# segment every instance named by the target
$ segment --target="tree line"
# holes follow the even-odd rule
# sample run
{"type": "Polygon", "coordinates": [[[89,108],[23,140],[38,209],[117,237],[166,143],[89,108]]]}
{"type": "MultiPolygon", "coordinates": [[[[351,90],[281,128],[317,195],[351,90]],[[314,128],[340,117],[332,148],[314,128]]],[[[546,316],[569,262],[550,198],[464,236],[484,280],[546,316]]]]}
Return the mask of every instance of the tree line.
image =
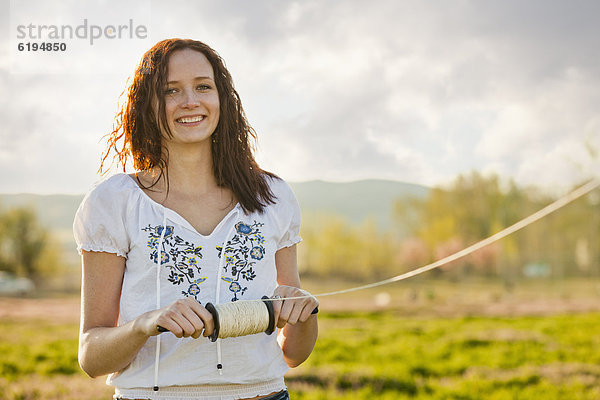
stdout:
{"type": "MultiPolygon", "coordinates": [[[[448,186],[432,188],[426,198],[406,198],[395,201],[392,219],[394,228],[384,231],[378,229],[373,221],[366,221],[357,227],[337,217],[327,216],[310,216],[305,220],[302,234],[305,244],[301,247],[299,264],[305,274],[320,276],[336,276],[347,279],[370,280],[393,276],[424,265],[454,253],[507,227],[551,203],[555,198],[533,187],[520,187],[512,181],[504,182],[497,176],[484,176],[476,171],[459,177],[448,186]]],[[[441,277],[455,280],[471,278],[501,278],[509,289],[517,279],[527,277],[564,278],[574,276],[600,276],[600,190],[595,191],[520,231],[474,253],[430,272],[429,276],[441,277]]]]}
{"type": "MultiPolygon", "coordinates": [[[[457,177],[449,186],[432,188],[426,198],[398,198],[391,216],[392,228],[382,230],[373,218],[357,226],[340,217],[327,214],[304,215],[302,231],[303,243],[299,248],[299,267],[302,274],[319,278],[333,278],[367,281],[383,279],[417,268],[454,253],[511,225],[556,200],[551,196],[531,187],[521,187],[511,181],[504,182],[497,176],[485,176],[476,172],[457,177]]],[[[455,280],[482,278],[502,279],[509,289],[517,279],[532,277],[555,278],[600,276],[600,189],[595,191],[520,231],[474,253],[428,273],[427,276],[455,280]]],[[[39,221],[32,208],[22,207],[0,211],[0,270],[32,279],[38,286],[43,286],[46,279],[60,269],[61,253],[50,233],[39,221]]]]}
{"type": "Polygon", "coordinates": [[[42,226],[34,210],[28,207],[19,207],[6,210],[0,210],[0,271],[4,271],[20,277],[26,277],[34,281],[37,286],[43,286],[45,281],[58,267],[59,253],[48,230],[42,226]]]}

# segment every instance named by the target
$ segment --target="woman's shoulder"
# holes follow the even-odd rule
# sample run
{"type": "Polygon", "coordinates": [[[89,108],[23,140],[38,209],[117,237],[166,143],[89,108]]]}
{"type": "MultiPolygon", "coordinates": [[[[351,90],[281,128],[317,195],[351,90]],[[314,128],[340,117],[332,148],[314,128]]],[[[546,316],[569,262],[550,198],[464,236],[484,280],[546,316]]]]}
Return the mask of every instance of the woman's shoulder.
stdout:
{"type": "Polygon", "coordinates": [[[110,176],[104,178],[94,183],[92,187],[91,191],[116,191],[131,188],[135,183],[131,177],[131,176],[125,173],[117,173],[110,176]]]}
{"type": "Polygon", "coordinates": [[[265,178],[269,186],[269,188],[274,197],[274,202],[272,206],[276,212],[280,212],[284,209],[292,208],[298,208],[298,203],[296,197],[291,187],[288,182],[281,178],[277,176],[266,175],[265,178]]]}
{"type": "Polygon", "coordinates": [[[291,186],[283,179],[276,175],[269,175],[265,174],[264,178],[269,186],[269,188],[275,197],[276,198],[293,196],[293,192],[291,186]]]}
{"type": "Polygon", "coordinates": [[[97,181],[91,188],[86,195],[84,201],[88,200],[112,202],[118,202],[123,199],[127,198],[136,187],[135,183],[130,176],[125,173],[118,173],[97,181]]]}

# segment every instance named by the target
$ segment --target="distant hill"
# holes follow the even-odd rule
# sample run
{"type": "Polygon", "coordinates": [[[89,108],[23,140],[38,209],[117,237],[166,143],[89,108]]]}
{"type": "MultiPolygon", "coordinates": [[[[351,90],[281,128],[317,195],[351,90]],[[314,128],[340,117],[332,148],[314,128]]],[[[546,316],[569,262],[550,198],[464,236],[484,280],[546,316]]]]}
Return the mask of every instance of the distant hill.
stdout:
{"type": "Polygon", "coordinates": [[[79,205],[83,198],[83,195],[48,195],[26,194],[0,194],[0,209],[5,210],[16,207],[22,207],[24,206],[33,208],[36,212],[42,224],[51,230],[60,230],[71,229],[74,215],[79,205]]]}
{"type": "MultiPolygon", "coordinates": [[[[344,218],[351,223],[361,223],[367,217],[374,218],[381,227],[387,228],[392,214],[393,203],[395,199],[408,196],[425,197],[428,192],[428,188],[419,185],[383,180],[364,180],[346,183],[338,183],[319,181],[313,181],[290,184],[301,206],[303,213],[322,213],[335,214],[344,218]]],[[[74,215],[84,195],[46,195],[24,194],[0,194],[0,209],[4,210],[20,206],[30,206],[36,211],[43,225],[54,231],[59,231],[67,235],[71,229],[74,215]]]]}
{"type": "Polygon", "coordinates": [[[322,213],[333,214],[343,217],[350,223],[359,224],[367,218],[373,218],[381,228],[387,228],[391,225],[390,220],[393,214],[393,205],[395,200],[409,196],[420,198],[426,197],[429,190],[426,186],[385,180],[363,180],[345,183],[341,183],[318,181],[313,181],[298,183],[289,183],[295,193],[303,213],[322,213]]]}

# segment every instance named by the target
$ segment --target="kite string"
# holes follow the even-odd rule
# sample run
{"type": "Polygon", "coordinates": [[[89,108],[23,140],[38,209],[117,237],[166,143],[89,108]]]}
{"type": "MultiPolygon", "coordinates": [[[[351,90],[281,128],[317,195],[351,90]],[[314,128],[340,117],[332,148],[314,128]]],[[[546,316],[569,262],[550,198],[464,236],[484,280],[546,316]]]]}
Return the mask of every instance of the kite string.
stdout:
{"type": "Polygon", "coordinates": [[[219,304],[215,306],[207,303],[207,307],[215,319],[215,329],[213,341],[217,338],[235,337],[264,332],[270,334],[274,325],[273,307],[266,301],[276,301],[329,296],[352,292],[380,286],[410,278],[462,258],[509,235],[533,223],[568,204],[578,198],[583,196],[600,186],[600,180],[593,180],[527,217],[478,242],[439,260],[408,272],[381,281],[342,290],[312,295],[282,298],[264,298],[260,300],[241,300],[233,303],[219,304]]]}
{"type": "MultiPolygon", "coordinates": [[[[427,265],[387,279],[368,284],[346,289],[311,295],[315,297],[321,297],[330,296],[353,292],[381,286],[410,278],[439,267],[466,256],[507,236],[518,231],[531,224],[543,218],[579,198],[589,193],[600,186],[600,180],[594,179],[585,184],[534,213],[490,236],[457,252],[427,265]]],[[[277,299],[265,299],[262,301],[276,301],[308,298],[312,296],[299,296],[277,299]]]]}

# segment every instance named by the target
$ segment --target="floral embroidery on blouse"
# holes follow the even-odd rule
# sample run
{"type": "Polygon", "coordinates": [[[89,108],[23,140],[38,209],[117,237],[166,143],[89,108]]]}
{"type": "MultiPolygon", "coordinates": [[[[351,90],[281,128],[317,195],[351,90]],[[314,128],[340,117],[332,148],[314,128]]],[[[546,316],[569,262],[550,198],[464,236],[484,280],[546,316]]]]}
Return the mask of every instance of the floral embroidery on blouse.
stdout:
{"type": "Polygon", "coordinates": [[[232,238],[226,242],[224,250],[222,246],[215,246],[220,259],[222,255],[225,257],[223,270],[231,275],[229,276],[222,276],[221,279],[226,282],[230,283],[229,290],[233,295],[231,301],[237,301],[244,293],[248,288],[242,284],[242,281],[252,281],[256,276],[253,266],[258,261],[262,260],[265,254],[265,249],[263,246],[265,239],[260,230],[264,223],[255,222],[252,224],[248,224],[241,221],[235,225],[236,234],[232,238]]]}
{"type": "Polygon", "coordinates": [[[191,296],[197,299],[200,292],[200,284],[206,280],[206,277],[199,277],[201,268],[198,264],[198,260],[202,259],[201,246],[195,246],[194,244],[183,239],[179,236],[174,234],[174,226],[167,226],[165,232],[162,247],[159,252],[158,246],[164,228],[162,225],[154,226],[149,225],[141,230],[148,232],[148,236],[147,247],[151,250],[150,255],[150,259],[156,264],[160,253],[160,264],[171,270],[167,280],[177,286],[183,285],[188,288],[180,292],[185,296],[191,296]]]}

